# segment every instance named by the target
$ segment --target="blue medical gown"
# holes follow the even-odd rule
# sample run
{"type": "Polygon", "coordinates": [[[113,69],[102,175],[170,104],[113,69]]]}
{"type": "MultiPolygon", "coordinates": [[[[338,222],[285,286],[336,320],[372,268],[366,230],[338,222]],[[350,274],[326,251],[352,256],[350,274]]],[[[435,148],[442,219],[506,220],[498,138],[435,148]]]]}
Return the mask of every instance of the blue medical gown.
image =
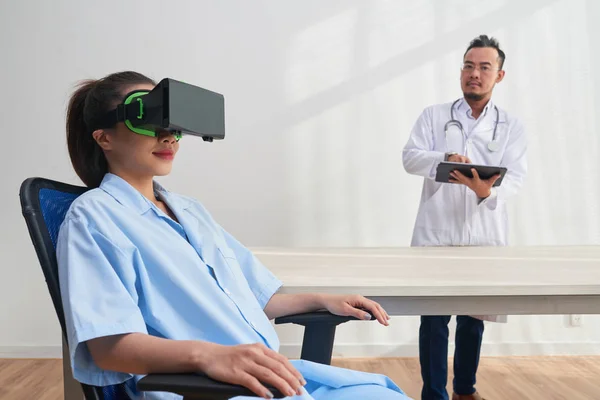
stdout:
{"type": "MultiPolygon", "coordinates": [[[[124,382],[133,399],[181,399],[178,395],[168,393],[138,392],[134,386],[141,376],[103,370],[94,363],[85,342],[98,337],[136,332],[174,340],[197,340],[229,345],[261,343],[278,352],[279,340],[263,309],[282,283],[254,257],[252,253],[218,225],[200,203],[192,199],[172,193],[155,182],[155,194],[170,207],[180,223],[173,220],[120,177],[107,173],[99,188],[91,190],[76,199],[67,213],[58,237],[57,252],[60,282],[73,374],[78,381],[95,386],[113,385],[124,382]]],[[[406,399],[400,389],[385,376],[342,369],[299,360],[293,362],[308,382],[303,399],[351,399],[360,391],[366,391],[381,399],[406,399]]]]}

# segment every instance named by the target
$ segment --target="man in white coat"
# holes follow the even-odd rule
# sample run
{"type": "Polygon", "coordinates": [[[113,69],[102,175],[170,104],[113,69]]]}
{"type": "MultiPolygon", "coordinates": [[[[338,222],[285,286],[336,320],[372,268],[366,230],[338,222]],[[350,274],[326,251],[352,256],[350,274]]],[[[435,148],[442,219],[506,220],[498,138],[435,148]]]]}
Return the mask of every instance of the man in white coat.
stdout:
{"type": "MultiPolygon", "coordinates": [[[[513,116],[509,115],[492,101],[492,92],[496,84],[501,82],[506,74],[503,68],[505,55],[494,38],[482,34],[470,43],[464,55],[460,79],[463,97],[453,102],[427,107],[418,118],[403,152],[403,164],[408,173],[424,177],[421,199],[413,234],[412,246],[505,246],[508,241],[508,220],[505,202],[521,188],[527,170],[526,154],[527,144],[523,125],[513,116]],[[478,164],[507,167],[507,172],[500,186],[494,187],[497,176],[487,180],[480,179],[476,172],[471,179],[457,171],[452,174],[452,183],[437,183],[435,179],[437,165],[444,160],[454,162],[478,164]]],[[[450,316],[422,316],[419,337],[420,364],[423,381],[422,400],[446,400],[448,341],[450,316]]],[[[484,327],[483,319],[496,321],[505,320],[502,316],[475,317],[469,316],[457,316],[454,363],[453,400],[482,400],[475,388],[476,376],[484,327]]]]}

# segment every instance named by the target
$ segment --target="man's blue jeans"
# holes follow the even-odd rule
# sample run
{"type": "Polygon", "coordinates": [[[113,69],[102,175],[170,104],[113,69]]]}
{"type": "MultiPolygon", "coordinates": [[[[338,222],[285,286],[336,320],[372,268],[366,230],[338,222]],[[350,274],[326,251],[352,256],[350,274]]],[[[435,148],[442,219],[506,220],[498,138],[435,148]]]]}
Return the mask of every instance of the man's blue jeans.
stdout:
{"type": "MultiPolygon", "coordinates": [[[[422,316],[419,335],[419,344],[421,371],[423,381],[422,400],[448,400],[448,395],[446,388],[447,380],[448,341],[449,331],[448,326],[451,316],[422,316]]],[[[456,394],[463,395],[469,395],[475,393],[476,374],[479,362],[484,325],[483,321],[467,316],[457,316],[457,326],[455,340],[454,373],[453,387],[456,394]]]]}

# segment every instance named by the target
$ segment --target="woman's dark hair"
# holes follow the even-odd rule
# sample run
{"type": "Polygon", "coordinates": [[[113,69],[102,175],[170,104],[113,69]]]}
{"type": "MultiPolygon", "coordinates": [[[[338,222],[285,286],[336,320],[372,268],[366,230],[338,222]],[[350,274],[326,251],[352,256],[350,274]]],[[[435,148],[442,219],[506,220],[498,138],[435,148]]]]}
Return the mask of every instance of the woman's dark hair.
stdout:
{"type": "Polygon", "coordinates": [[[137,72],[127,71],[112,74],[98,80],[86,80],[81,82],[71,97],[68,105],[66,127],[67,140],[70,159],[77,174],[87,187],[94,188],[99,186],[104,176],[108,171],[108,163],[102,150],[93,138],[92,134],[100,118],[113,109],[122,101],[128,87],[132,85],[147,84],[156,85],[153,80],[137,72]]]}

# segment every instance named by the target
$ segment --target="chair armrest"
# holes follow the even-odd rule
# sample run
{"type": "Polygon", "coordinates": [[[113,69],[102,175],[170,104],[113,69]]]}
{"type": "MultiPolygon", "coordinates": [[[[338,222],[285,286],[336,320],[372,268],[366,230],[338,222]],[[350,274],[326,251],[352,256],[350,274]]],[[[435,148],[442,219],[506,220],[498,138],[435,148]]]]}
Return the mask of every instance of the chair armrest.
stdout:
{"type": "MultiPolygon", "coordinates": [[[[142,378],[137,384],[138,391],[152,391],[176,393],[187,399],[227,400],[237,396],[257,396],[253,392],[242,386],[225,383],[214,380],[204,374],[188,374],[150,374],[142,378]]],[[[286,397],[277,389],[268,385],[264,386],[273,393],[276,399],[286,397]]]]}
{"type": "MultiPolygon", "coordinates": [[[[305,326],[313,324],[338,325],[353,320],[359,320],[358,318],[351,316],[340,316],[332,314],[327,311],[317,311],[306,313],[296,314],[275,318],[275,324],[282,324],[291,323],[305,326]]],[[[372,320],[376,319],[372,314],[371,319],[372,320]]]]}
{"type": "MultiPolygon", "coordinates": [[[[317,311],[280,317],[275,319],[275,324],[282,324],[291,323],[304,326],[304,333],[300,358],[304,360],[327,365],[331,364],[336,327],[340,324],[353,320],[359,320],[354,317],[334,315],[327,311],[317,311]]],[[[376,318],[371,314],[371,320],[376,318]]]]}
{"type": "MultiPolygon", "coordinates": [[[[155,391],[177,393],[186,399],[226,400],[238,396],[256,396],[253,392],[242,386],[229,384],[217,381],[203,374],[150,374],[141,379],[137,384],[138,391],[155,391]]],[[[358,319],[354,317],[337,316],[326,311],[319,311],[292,315],[275,318],[275,324],[282,324],[291,323],[306,326],[303,344],[303,359],[330,365],[333,342],[336,326],[345,322],[358,319]]],[[[273,387],[265,385],[278,399],[285,397],[280,391],[273,387]]]]}

